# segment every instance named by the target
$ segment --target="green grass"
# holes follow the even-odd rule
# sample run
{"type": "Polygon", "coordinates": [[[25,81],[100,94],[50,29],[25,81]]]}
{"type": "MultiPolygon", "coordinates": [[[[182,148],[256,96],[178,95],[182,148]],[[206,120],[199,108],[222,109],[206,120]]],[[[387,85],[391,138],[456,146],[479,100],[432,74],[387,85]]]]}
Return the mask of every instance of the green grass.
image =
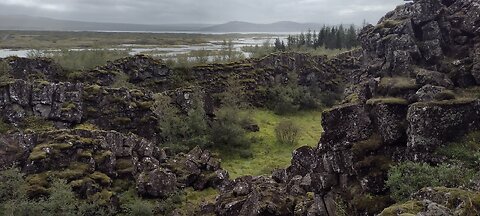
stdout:
{"type": "Polygon", "coordinates": [[[321,121],[321,111],[303,111],[293,115],[287,116],[280,116],[275,114],[271,111],[263,110],[252,110],[252,116],[260,128],[260,132],[252,133],[248,134],[252,137],[256,137],[258,141],[251,145],[251,150],[254,157],[245,159],[238,156],[226,155],[222,155],[222,167],[229,171],[231,179],[246,175],[257,175],[270,174],[273,169],[278,168],[287,168],[290,164],[292,152],[299,147],[307,145],[312,147],[316,146],[320,138],[322,132],[321,121]],[[277,143],[275,136],[275,127],[283,120],[290,120],[296,123],[301,129],[300,139],[297,145],[284,145],[277,143]]]}
{"type": "Polygon", "coordinates": [[[389,97],[387,98],[375,98],[371,99],[366,102],[368,105],[372,105],[387,104],[395,104],[404,105],[408,105],[408,101],[402,98],[399,98],[389,97]]]}

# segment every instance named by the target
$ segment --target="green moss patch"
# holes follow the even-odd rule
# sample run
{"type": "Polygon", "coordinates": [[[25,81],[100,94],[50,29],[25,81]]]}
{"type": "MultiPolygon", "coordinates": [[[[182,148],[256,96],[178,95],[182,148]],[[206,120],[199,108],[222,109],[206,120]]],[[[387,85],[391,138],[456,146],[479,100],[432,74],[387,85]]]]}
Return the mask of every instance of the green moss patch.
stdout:
{"type": "Polygon", "coordinates": [[[368,105],[372,105],[387,104],[393,104],[404,105],[408,105],[408,101],[406,99],[400,98],[390,97],[386,97],[388,98],[375,98],[371,99],[366,102],[368,105]]]}
{"type": "Polygon", "coordinates": [[[383,144],[382,137],[377,134],[373,134],[369,139],[355,143],[352,145],[351,150],[354,154],[355,156],[360,157],[364,156],[369,152],[375,151],[376,150],[380,148],[383,144]]]}
{"type": "Polygon", "coordinates": [[[386,77],[382,78],[379,84],[379,89],[382,94],[387,95],[393,96],[402,94],[403,93],[414,90],[418,90],[419,86],[416,84],[416,80],[411,78],[405,77],[386,77]]]}
{"type": "Polygon", "coordinates": [[[380,216],[386,216],[411,215],[415,215],[423,210],[424,207],[422,203],[418,201],[410,201],[403,203],[394,205],[387,208],[382,211],[379,215],[380,216]]]}
{"type": "Polygon", "coordinates": [[[103,185],[110,185],[112,183],[112,179],[107,175],[103,173],[99,172],[95,172],[91,174],[90,173],[89,177],[94,180],[102,184],[103,185]]]}

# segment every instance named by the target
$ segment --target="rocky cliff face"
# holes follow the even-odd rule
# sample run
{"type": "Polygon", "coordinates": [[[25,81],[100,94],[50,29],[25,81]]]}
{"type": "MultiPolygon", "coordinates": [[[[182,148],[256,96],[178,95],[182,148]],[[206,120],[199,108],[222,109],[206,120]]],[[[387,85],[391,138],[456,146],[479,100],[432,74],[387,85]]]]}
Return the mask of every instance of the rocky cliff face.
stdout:
{"type": "MultiPolygon", "coordinates": [[[[479,85],[476,75],[480,22],[480,5],[477,1],[465,0],[450,1],[418,0],[398,7],[381,19],[376,26],[368,26],[361,31],[360,38],[363,50],[343,54],[331,61],[340,69],[344,79],[352,85],[346,89],[345,104],[325,111],[322,120],[324,132],[317,148],[302,147],[294,152],[291,166],[274,172],[271,177],[278,185],[265,186],[265,183],[254,183],[238,178],[237,187],[249,188],[247,194],[235,193],[235,188],[222,193],[218,202],[217,214],[227,211],[240,212],[244,209],[256,209],[256,205],[247,200],[254,198],[262,200],[254,188],[262,185],[269,190],[279,186],[278,192],[297,197],[295,204],[282,204],[291,210],[286,213],[280,213],[275,205],[268,205],[258,212],[273,212],[277,215],[335,215],[339,212],[336,203],[339,197],[347,202],[350,215],[376,215],[393,203],[385,186],[388,171],[393,164],[407,160],[439,164],[443,159],[435,156],[434,151],[468,132],[480,130],[480,100],[474,96],[461,94],[461,88],[479,85]],[[223,203],[235,196],[235,201],[227,205],[223,203]],[[314,199],[304,198],[312,192],[314,199]],[[295,212],[302,207],[304,211],[295,212]]],[[[396,206],[384,211],[382,215],[398,215],[402,213],[411,213],[423,215],[437,215],[438,211],[450,215],[463,210],[451,209],[451,200],[444,198],[445,190],[422,191],[415,198],[420,208],[417,212],[397,211],[403,207],[396,206]]],[[[279,204],[272,198],[268,202],[279,204]]]]}
{"type": "Polygon", "coordinates": [[[409,204],[416,206],[415,213],[401,204],[388,207],[394,203],[385,184],[390,166],[402,161],[424,162],[435,165],[444,159],[433,154],[439,148],[469,132],[480,130],[480,101],[477,94],[480,80],[480,4],[475,0],[417,0],[398,7],[380,20],[378,24],[365,27],[359,37],[363,48],[339,55],[332,59],[292,53],[273,54],[264,58],[226,64],[215,64],[191,68],[183,74],[176,74],[161,61],[142,56],[121,59],[90,71],[79,73],[66,72],[49,59],[8,58],[14,80],[0,84],[0,108],[2,120],[17,130],[0,136],[0,168],[18,164],[28,175],[31,194],[42,194],[49,185],[49,176],[67,179],[81,196],[101,198],[114,203],[113,186],[116,180],[125,180],[135,185],[140,195],[147,197],[164,197],[180,188],[191,187],[200,190],[213,186],[221,192],[215,203],[204,207],[200,214],[233,215],[335,215],[344,210],[349,215],[398,215],[405,213],[424,215],[461,215],[466,206],[478,212],[477,200],[472,203],[470,197],[478,197],[478,193],[466,189],[426,188],[413,195],[409,204]],[[345,100],[338,106],[325,111],[321,123],[325,131],[316,148],[303,147],[293,152],[291,166],[274,171],[271,176],[252,177],[248,176],[231,180],[210,152],[195,148],[187,154],[169,155],[161,148],[160,131],[156,126],[157,116],[151,111],[154,93],[165,93],[183,111],[188,111],[192,93],[201,92],[205,102],[206,113],[210,115],[217,104],[211,97],[226,90],[228,79],[238,79],[252,102],[260,107],[263,103],[265,90],[271,86],[276,78],[287,79],[289,71],[298,74],[298,85],[316,87],[323,91],[336,91],[341,83],[345,85],[345,100]],[[179,78],[196,87],[182,86],[174,81],[179,78]],[[120,82],[133,88],[112,88],[120,82]],[[346,202],[345,209],[339,209],[338,200],[346,202]],[[48,123],[49,127],[37,127],[39,123],[48,123]]]}

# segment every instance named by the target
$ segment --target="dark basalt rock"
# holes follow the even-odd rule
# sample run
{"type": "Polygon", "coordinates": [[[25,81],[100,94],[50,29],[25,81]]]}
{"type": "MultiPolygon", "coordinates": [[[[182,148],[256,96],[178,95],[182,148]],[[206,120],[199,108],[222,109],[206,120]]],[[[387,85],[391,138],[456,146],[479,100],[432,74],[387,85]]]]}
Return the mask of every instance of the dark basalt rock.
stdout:
{"type": "Polygon", "coordinates": [[[437,86],[441,86],[447,88],[452,88],[454,85],[452,81],[447,76],[447,75],[439,72],[420,69],[415,71],[416,75],[416,83],[419,85],[423,86],[428,84],[437,86]]]}
{"type": "Polygon", "coordinates": [[[61,83],[35,82],[32,83],[20,80],[16,80],[2,85],[0,88],[0,110],[3,115],[2,117],[9,122],[17,125],[23,121],[27,116],[34,116],[48,120],[69,123],[71,124],[80,123],[83,117],[83,84],[61,83]]]}
{"type": "Polygon", "coordinates": [[[373,116],[373,120],[377,130],[381,137],[383,142],[387,144],[395,144],[400,143],[405,140],[406,136],[406,122],[405,120],[407,115],[408,105],[404,104],[386,103],[378,103],[380,104],[373,105],[371,109],[371,115],[373,116]]]}
{"type": "Polygon", "coordinates": [[[197,190],[202,190],[211,187],[222,189],[229,180],[229,174],[220,168],[220,161],[212,156],[211,152],[207,150],[203,150],[197,147],[186,154],[181,153],[167,160],[165,166],[173,172],[177,177],[178,183],[183,187],[192,187],[197,190]]]}
{"type": "Polygon", "coordinates": [[[480,104],[478,100],[459,100],[454,100],[438,102],[432,102],[418,103],[411,105],[408,111],[407,119],[409,123],[408,132],[408,146],[412,151],[427,152],[425,153],[431,152],[445,143],[463,135],[467,132],[480,128],[480,104]]]}
{"type": "MultiPolygon", "coordinates": [[[[64,179],[83,197],[88,197],[104,190],[110,190],[112,179],[126,179],[134,182],[140,195],[148,197],[165,197],[183,187],[192,186],[199,189],[204,189],[208,187],[219,187],[228,181],[228,173],[220,169],[220,163],[208,152],[197,148],[187,155],[179,155],[169,159],[163,150],[150,142],[133,134],[127,135],[113,131],[83,130],[76,129],[34,133],[2,135],[0,141],[0,168],[7,168],[16,163],[29,177],[36,178],[48,182],[49,177],[56,177],[64,179]],[[193,163],[195,167],[181,166],[172,167],[180,157],[184,163],[189,162],[193,163]],[[195,176],[194,181],[188,183],[184,181],[187,177],[195,176]],[[198,182],[205,182],[198,187],[198,182]]],[[[47,185],[36,185],[32,183],[30,192],[34,194],[41,193],[47,185]]]]}
{"type": "Polygon", "coordinates": [[[245,177],[235,180],[223,191],[217,199],[216,208],[216,215],[240,215],[244,216],[251,215],[293,215],[296,203],[295,198],[287,193],[284,185],[276,183],[274,180],[264,177],[245,177]]]}
{"type": "Polygon", "coordinates": [[[368,138],[372,133],[371,120],[363,104],[347,104],[336,108],[325,111],[322,116],[322,125],[325,131],[322,135],[319,146],[319,149],[326,150],[341,150],[350,147],[351,143],[368,138]]]}
{"type": "Polygon", "coordinates": [[[177,186],[176,176],[172,173],[167,170],[163,169],[155,169],[149,172],[143,172],[138,176],[137,185],[137,189],[138,193],[145,196],[158,197],[168,197],[168,195],[174,192],[178,189],[177,186]]]}
{"type": "Polygon", "coordinates": [[[447,89],[439,86],[425,85],[416,92],[417,100],[420,102],[427,102],[436,100],[440,97],[441,93],[445,91],[447,89]]]}
{"type": "Polygon", "coordinates": [[[65,73],[61,66],[56,63],[51,59],[47,58],[37,58],[33,59],[25,58],[13,57],[9,57],[4,59],[7,61],[11,68],[10,75],[15,79],[21,79],[29,81],[33,81],[38,79],[42,79],[54,81],[59,81],[65,73]]]}

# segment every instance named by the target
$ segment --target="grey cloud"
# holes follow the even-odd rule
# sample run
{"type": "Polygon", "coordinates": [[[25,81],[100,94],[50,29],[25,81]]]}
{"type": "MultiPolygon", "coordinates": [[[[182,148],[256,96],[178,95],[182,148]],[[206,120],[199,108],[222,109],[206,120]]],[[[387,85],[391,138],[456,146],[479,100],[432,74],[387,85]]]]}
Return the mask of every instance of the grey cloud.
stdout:
{"type": "Polygon", "coordinates": [[[394,9],[396,5],[403,4],[403,0],[138,0],[134,1],[130,0],[1,0],[0,5],[0,14],[18,14],[84,21],[154,24],[185,23],[221,23],[235,20],[262,23],[268,23],[278,21],[289,21],[327,23],[333,24],[340,23],[360,23],[365,19],[370,22],[375,22],[387,12],[394,9]]]}

